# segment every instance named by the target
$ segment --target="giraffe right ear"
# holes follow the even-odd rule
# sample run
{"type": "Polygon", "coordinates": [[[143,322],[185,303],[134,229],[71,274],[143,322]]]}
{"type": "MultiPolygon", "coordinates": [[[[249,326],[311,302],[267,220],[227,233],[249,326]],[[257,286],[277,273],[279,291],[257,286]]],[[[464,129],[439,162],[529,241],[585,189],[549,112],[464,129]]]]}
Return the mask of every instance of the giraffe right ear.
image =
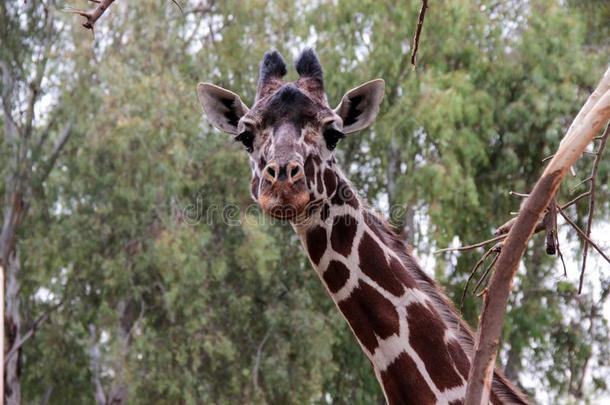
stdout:
{"type": "Polygon", "coordinates": [[[237,135],[237,127],[239,119],[247,113],[249,109],[242,101],[238,95],[228,90],[209,83],[199,83],[197,87],[198,98],[211,124],[217,128],[225,132],[237,135]]]}
{"type": "Polygon", "coordinates": [[[383,99],[385,83],[383,79],[376,79],[363,84],[347,92],[343,97],[340,103],[334,111],[338,115],[343,119],[343,132],[346,134],[361,130],[369,126],[375,119],[379,111],[380,105],[383,99]]]}

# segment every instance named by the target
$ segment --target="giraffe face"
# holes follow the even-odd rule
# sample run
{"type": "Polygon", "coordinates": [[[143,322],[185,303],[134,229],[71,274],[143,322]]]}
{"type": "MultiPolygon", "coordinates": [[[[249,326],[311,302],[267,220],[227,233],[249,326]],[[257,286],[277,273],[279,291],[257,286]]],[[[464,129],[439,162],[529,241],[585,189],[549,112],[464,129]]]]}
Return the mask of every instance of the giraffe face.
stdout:
{"type": "Polygon", "coordinates": [[[250,110],[236,94],[211,84],[198,84],[198,97],[211,123],[220,130],[233,134],[236,140],[242,143],[249,156],[252,173],[251,194],[265,212],[276,218],[292,220],[308,212],[308,207],[318,206],[320,202],[332,198],[336,191],[338,182],[334,156],[334,150],[338,142],[348,134],[364,128],[373,123],[383,97],[383,80],[379,79],[364,84],[348,92],[334,110],[329,107],[323,85],[322,68],[313,50],[307,48],[294,63],[300,78],[293,82],[285,82],[282,78],[286,73],[286,66],[281,56],[275,51],[266,53],[261,64],[260,75],[255,102],[250,110]]]}

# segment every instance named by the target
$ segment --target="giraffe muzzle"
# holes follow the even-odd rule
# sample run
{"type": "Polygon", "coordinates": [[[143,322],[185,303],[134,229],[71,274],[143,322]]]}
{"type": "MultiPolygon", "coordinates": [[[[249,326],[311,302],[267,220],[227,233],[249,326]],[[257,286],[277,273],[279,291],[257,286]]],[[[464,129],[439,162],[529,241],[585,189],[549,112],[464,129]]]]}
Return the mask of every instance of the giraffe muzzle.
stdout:
{"type": "Polygon", "coordinates": [[[281,165],[275,162],[271,162],[264,168],[263,175],[266,180],[269,181],[272,186],[278,183],[286,182],[290,184],[294,184],[304,178],[304,170],[302,165],[296,161],[292,161],[281,165]]]}
{"type": "Polygon", "coordinates": [[[310,199],[305,182],[305,175],[303,167],[299,162],[293,160],[283,164],[279,164],[274,161],[270,162],[263,170],[263,177],[265,181],[262,187],[260,196],[258,200],[261,206],[266,213],[276,218],[289,220],[300,214],[305,208],[310,199]]]}

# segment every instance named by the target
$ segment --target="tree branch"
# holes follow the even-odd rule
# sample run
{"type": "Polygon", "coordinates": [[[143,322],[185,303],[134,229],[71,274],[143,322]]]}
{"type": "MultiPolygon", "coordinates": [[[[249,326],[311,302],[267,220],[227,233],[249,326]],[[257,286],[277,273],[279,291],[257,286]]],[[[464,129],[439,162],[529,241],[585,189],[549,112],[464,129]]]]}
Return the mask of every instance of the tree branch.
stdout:
{"type": "Polygon", "coordinates": [[[42,81],[45,73],[48,59],[52,44],[53,34],[53,20],[52,11],[45,6],[45,19],[44,23],[45,29],[45,34],[39,59],[35,64],[35,76],[29,84],[30,91],[27,103],[24,134],[24,137],[30,138],[34,122],[34,108],[40,94],[42,81]]]}
{"type": "MultiPolygon", "coordinates": [[[[590,193],[589,201],[588,216],[586,230],[587,237],[590,237],[594,211],[595,207],[595,202],[596,180],[599,165],[610,131],[610,125],[608,125],[605,130],[596,154],[590,178],[591,180],[589,193],[590,193]]],[[[583,259],[579,282],[578,294],[581,294],[586,267],[589,245],[588,239],[585,238],[583,250],[583,259]]]]}
{"type": "Polygon", "coordinates": [[[484,301],[477,336],[472,364],[469,375],[465,403],[472,405],[487,405],[489,401],[493,372],[511,285],[527,243],[544,212],[554,198],[560,184],[572,165],[583,153],[586,147],[610,118],[610,75],[609,67],[599,85],[580,111],[554,156],[538,181],[529,197],[524,203],[514,224],[509,232],[497,261],[484,301]]]}
{"type": "Polygon", "coordinates": [[[561,207],[557,207],[559,212],[563,217],[577,232],[583,239],[587,241],[589,245],[595,249],[604,259],[610,263],[610,259],[599,246],[588,237],[585,232],[578,227],[565,213],[561,207]]]}
{"type": "Polygon", "coordinates": [[[255,358],[255,363],[254,363],[252,375],[253,375],[252,379],[254,390],[255,392],[259,390],[258,374],[259,372],[262,353],[264,346],[269,338],[273,328],[271,326],[265,334],[262,339],[258,346],[255,358]]]}
{"type": "Polygon", "coordinates": [[[18,138],[19,128],[12,115],[13,104],[12,101],[12,94],[14,87],[14,79],[9,66],[4,60],[0,60],[0,68],[2,71],[2,95],[1,93],[3,111],[5,120],[5,138],[8,143],[12,143],[18,138]]]}
{"type": "Polygon", "coordinates": [[[490,239],[471,245],[464,246],[453,248],[446,248],[435,251],[434,254],[437,254],[452,251],[463,251],[470,250],[485,246],[486,245],[490,243],[499,241],[506,238],[506,234],[502,234],[490,239]]]}
{"type": "Polygon", "coordinates": [[[39,184],[42,184],[46,179],[55,165],[57,159],[72,133],[72,123],[68,122],[64,127],[58,140],[55,145],[51,154],[47,160],[41,176],[39,180],[39,184]]]}
{"type": "Polygon", "coordinates": [[[422,4],[419,15],[417,25],[416,32],[414,36],[413,43],[411,58],[411,63],[414,70],[416,67],[417,54],[419,46],[420,37],[424,22],[425,16],[426,11],[428,7],[428,0],[422,0],[422,4]]]}
{"type": "Polygon", "coordinates": [[[107,403],[106,393],[105,392],[101,381],[100,362],[101,353],[100,350],[100,344],[97,338],[96,327],[92,322],[89,326],[89,332],[91,339],[91,346],[89,351],[91,374],[91,381],[95,388],[94,395],[97,404],[102,405],[107,403]]]}
{"type": "Polygon", "coordinates": [[[85,17],[86,21],[82,23],[82,26],[93,31],[96,22],[104,13],[110,6],[115,0],[101,0],[97,1],[92,1],[98,4],[96,8],[90,11],[72,10],[70,11],[81,16],[85,17]]]}
{"type": "Polygon", "coordinates": [[[51,307],[35,320],[29,330],[22,336],[20,340],[13,345],[5,356],[4,363],[5,367],[9,361],[21,348],[28,340],[34,336],[39,326],[48,320],[48,319],[53,312],[63,305],[64,301],[63,300],[56,304],[51,307]]]}

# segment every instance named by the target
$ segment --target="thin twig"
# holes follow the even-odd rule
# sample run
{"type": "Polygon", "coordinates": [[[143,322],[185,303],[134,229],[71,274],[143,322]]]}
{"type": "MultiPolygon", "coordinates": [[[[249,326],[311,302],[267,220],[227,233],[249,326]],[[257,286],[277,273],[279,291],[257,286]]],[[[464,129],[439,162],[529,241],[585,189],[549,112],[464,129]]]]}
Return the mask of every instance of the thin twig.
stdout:
{"type": "Polygon", "coordinates": [[[516,192],[513,191],[509,191],[509,195],[512,195],[520,197],[529,197],[529,194],[516,192]]]}
{"type": "Polygon", "coordinates": [[[581,194],[573,199],[567,203],[561,206],[562,209],[565,209],[573,205],[582,199],[588,196],[592,192],[588,191],[586,192],[581,194]]]}
{"type": "Polygon", "coordinates": [[[498,257],[499,257],[499,252],[492,260],[492,261],[488,266],[483,274],[475,286],[473,290],[473,295],[476,295],[478,290],[482,283],[487,277],[490,271],[493,267],[496,262],[498,257]]]}
{"type": "MultiPolygon", "coordinates": [[[[601,160],[601,156],[604,150],[610,131],[610,122],[606,127],[606,128],[602,136],[601,142],[597,150],[590,178],[591,179],[590,188],[589,209],[587,219],[586,233],[588,237],[590,237],[595,206],[595,202],[596,180],[599,164],[601,160]]],[[[588,241],[585,238],[583,249],[583,258],[580,276],[578,293],[581,294],[586,267],[589,245],[588,241]]]]}
{"type": "Polygon", "coordinates": [[[575,191],[575,190],[583,184],[591,180],[591,177],[589,177],[582,180],[573,187],[572,188],[570,191],[571,192],[575,191]]]}
{"type": "Polygon", "coordinates": [[[474,249],[485,246],[486,245],[493,242],[496,242],[505,238],[507,234],[502,234],[490,239],[471,245],[464,246],[453,248],[446,248],[439,250],[435,251],[434,254],[439,254],[444,252],[455,251],[465,251],[474,249]]]}
{"type": "Polygon", "coordinates": [[[464,300],[468,290],[468,288],[478,269],[484,262],[487,258],[487,257],[493,253],[495,246],[486,251],[485,253],[478,261],[475,265],[470,274],[467,280],[464,288],[463,291],[460,302],[460,312],[462,312],[463,308],[464,300]]]}
{"type": "Polygon", "coordinates": [[[600,247],[587,236],[585,232],[578,227],[564,212],[561,207],[557,206],[559,212],[564,218],[577,232],[582,238],[588,241],[589,245],[593,247],[604,259],[610,263],[610,257],[607,256],[600,247]]]}
{"type": "Polygon", "coordinates": [[[183,15],[184,13],[182,6],[176,1],[178,0],[171,0],[180,10],[183,15]]]}
{"type": "Polygon", "coordinates": [[[426,10],[428,7],[428,0],[422,0],[422,4],[419,15],[417,25],[416,32],[413,41],[413,46],[411,58],[411,63],[414,70],[416,68],[417,52],[418,51],[421,32],[423,27],[426,10]]]}
{"type": "Polygon", "coordinates": [[[556,247],[558,256],[560,259],[562,263],[564,272],[564,277],[567,277],[567,270],[565,262],[560,248],[558,236],[558,234],[557,232],[555,236],[556,238],[556,247]]]}

